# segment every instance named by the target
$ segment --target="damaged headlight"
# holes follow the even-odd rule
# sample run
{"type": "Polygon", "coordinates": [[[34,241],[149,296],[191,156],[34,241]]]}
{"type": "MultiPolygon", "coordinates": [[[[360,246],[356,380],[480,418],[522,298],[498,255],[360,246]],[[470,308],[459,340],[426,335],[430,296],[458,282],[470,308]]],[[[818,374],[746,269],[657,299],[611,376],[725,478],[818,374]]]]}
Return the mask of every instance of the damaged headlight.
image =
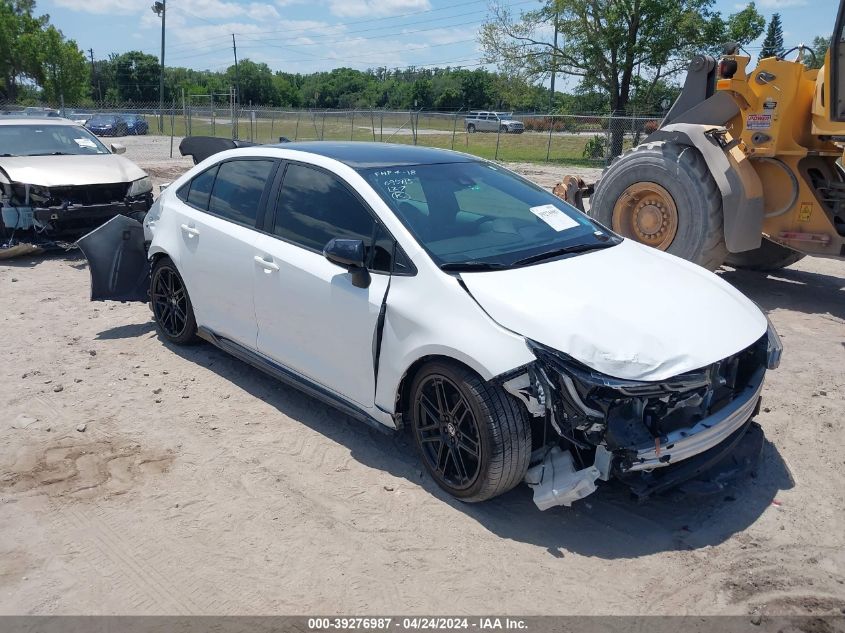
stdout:
{"type": "Polygon", "coordinates": [[[137,197],[152,191],[152,182],[148,175],[132,182],[127,193],[127,196],[132,197],[137,197]]]}

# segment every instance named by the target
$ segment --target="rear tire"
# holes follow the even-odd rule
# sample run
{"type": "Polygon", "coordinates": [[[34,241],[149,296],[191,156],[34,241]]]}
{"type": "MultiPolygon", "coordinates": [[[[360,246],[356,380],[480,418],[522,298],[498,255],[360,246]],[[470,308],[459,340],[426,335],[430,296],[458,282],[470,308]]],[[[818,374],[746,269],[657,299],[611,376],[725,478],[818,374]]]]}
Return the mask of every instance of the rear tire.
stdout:
{"type": "Polygon", "coordinates": [[[737,253],[728,253],[724,263],[735,268],[763,272],[775,271],[789,266],[804,258],[805,255],[767,239],[763,238],[761,246],[754,250],[737,253]]]}
{"type": "Polygon", "coordinates": [[[589,214],[600,222],[626,237],[648,244],[649,239],[660,249],[698,264],[712,271],[722,264],[727,254],[724,238],[721,194],[700,153],[693,148],[665,142],[655,142],[639,146],[628,152],[611,164],[596,185],[589,214]],[[662,200],[663,204],[648,203],[649,194],[653,200],[662,200]],[[637,195],[643,195],[644,206],[639,205],[637,195]]]}
{"type": "Polygon", "coordinates": [[[187,289],[181,276],[172,261],[169,257],[162,257],[156,261],[151,272],[150,289],[150,301],[157,329],[161,337],[170,342],[177,345],[190,345],[198,342],[196,321],[187,289]]]}
{"type": "Polygon", "coordinates": [[[437,484],[452,496],[467,502],[483,501],[504,493],[513,488],[523,480],[529,465],[532,441],[530,425],[518,403],[499,386],[491,385],[464,366],[446,361],[433,361],[423,366],[412,381],[407,409],[416,446],[426,469],[437,484]]]}
{"type": "Polygon", "coordinates": [[[476,128],[474,124],[470,124],[468,125],[467,126],[467,132],[471,134],[476,132],[476,128]]]}

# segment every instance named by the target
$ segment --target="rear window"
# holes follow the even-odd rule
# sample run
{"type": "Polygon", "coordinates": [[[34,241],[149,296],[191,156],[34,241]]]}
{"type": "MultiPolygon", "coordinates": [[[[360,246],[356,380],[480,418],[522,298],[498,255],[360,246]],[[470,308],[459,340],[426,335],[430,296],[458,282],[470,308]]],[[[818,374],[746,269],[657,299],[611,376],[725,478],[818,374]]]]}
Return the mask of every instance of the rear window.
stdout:
{"type": "Polygon", "coordinates": [[[232,160],[221,163],[215,180],[209,206],[209,212],[235,222],[253,227],[255,226],[261,199],[275,162],[271,159],[257,160],[232,160]]]}
{"type": "Polygon", "coordinates": [[[187,186],[183,186],[178,193],[180,198],[192,206],[202,210],[207,210],[211,191],[217,171],[217,165],[198,175],[189,182],[187,186]]]}

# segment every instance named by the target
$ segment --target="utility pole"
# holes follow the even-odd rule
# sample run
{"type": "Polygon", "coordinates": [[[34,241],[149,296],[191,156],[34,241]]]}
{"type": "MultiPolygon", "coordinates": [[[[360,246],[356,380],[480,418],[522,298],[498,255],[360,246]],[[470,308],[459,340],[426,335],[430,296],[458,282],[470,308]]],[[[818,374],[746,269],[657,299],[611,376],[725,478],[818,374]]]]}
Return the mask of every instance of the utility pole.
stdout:
{"type": "Polygon", "coordinates": [[[550,89],[550,112],[554,111],[555,92],[556,70],[556,63],[558,44],[559,22],[559,9],[556,1],[555,5],[554,28],[554,42],[552,54],[552,65],[550,89]]]}
{"type": "Polygon", "coordinates": [[[159,87],[160,97],[159,120],[159,131],[163,132],[164,87],[165,51],[165,38],[166,0],[157,0],[152,7],[152,11],[158,15],[161,19],[161,40],[160,69],[160,78],[159,87]]]}
{"type": "Polygon", "coordinates": [[[240,94],[239,87],[239,80],[238,63],[236,43],[236,37],[234,33],[232,35],[235,73],[235,90],[233,102],[233,138],[238,139],[238,103],[240,94]]]}
{"type": "Polygon", "coordinates": [[[96,83],[97,92],[99,101],[102,101],[102,97],[99,82],[97,76],[93,49],[89,47],[89,51],[90,56],[92,72],[92,94],[96,83]]]}

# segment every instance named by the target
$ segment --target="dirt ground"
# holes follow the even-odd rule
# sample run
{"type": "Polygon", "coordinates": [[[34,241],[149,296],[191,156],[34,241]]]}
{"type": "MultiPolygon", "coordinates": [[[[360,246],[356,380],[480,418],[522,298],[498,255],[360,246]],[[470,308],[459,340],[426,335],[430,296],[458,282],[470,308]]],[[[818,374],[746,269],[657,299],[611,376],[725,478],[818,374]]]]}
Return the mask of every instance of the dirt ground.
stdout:
{"type": "MultiPolygon", "coordinates": [[[[845,599],[845,262],[809,258],[769,277],[729,270],[721,274],[766,309],[785,341],[783,366],[768,375],[760,421],[768,439],[755,477],[716,497],[687,500],[670,495],[639,506],[613,484],[569,508],[537,511],[525,486],[487,503],[466,506],[443,495],[424,473],[407,435],[383,436],[205,344],[190,348],[168,347],[156,336],[147,306],[136,304],[90,303],[87,263],[74,251],[60,256],[32,257],[0,264],[0,299],[4,344],[0,376],[0,614],[376,614],[380,613],[503,614],[592,614],[841,613],[845,599]]],[[[555,183],[559,169],[518,166],[545,187],[555,183]]],[[[150,167],[158,181],[172,179],[185,165],[179,161],[150,167]]]]}

